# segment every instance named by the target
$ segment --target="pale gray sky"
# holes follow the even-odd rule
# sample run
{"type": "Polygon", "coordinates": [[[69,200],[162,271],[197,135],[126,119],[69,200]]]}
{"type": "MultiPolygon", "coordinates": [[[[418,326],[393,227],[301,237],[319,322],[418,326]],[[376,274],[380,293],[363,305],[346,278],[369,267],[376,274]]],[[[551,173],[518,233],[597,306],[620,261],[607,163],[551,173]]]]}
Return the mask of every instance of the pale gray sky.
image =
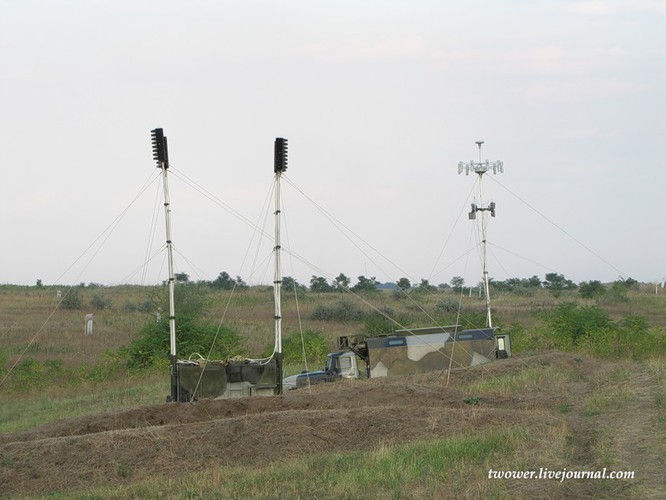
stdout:
{"type": "MultiPolygon", "coordinates": [[[[284,182],[285,245],[316,266],[315,270],[285,255],[283,272],[308,284],[311,274],[376,276],[379,281],[429,278],[435,285],[463,275],[469,284],[481,279],[478,251],[459,259],[476,241],[467,214],[475,178],[457,174],[457,162],[477,158],[476,140],[485,140],[482,157],[505,162],[505,173],[483,179],[484,197],[497,203],[497,217],[489,223],[490,275],[496,279],[560,273],[575,281],[613,281],[619,274],[652,283],[666,275],[666,232],[662,216],[666,177],[663,152],[666,121],[666,0],[585,1],[553,0],[476,1],[376,0],[296,1],[0,0],[0,232],[0,283],[159,282],[166,276],[161,253],[145,273],[139,271],[146,257],[158,187],[154,182],[127,212],[109,238],[69,267],[129,204],[156,169],[151,157],[150,129],[164,127],[174,172],[170,181],[177,269],[196,279],[213,279],[223,270],[255,283],[273,280],[255,260],[250,228],[188,186],[176,172],[183,173],[249,219],[258,220],[272,181],[273,138],[283,136],[290,140],[288,180],[391,261],[361,252],[342,235],[288,182],[284,182]]],[[[160,213],[151,255],[164,244],[164,221],[160,213]]],[[[256,258],[261,263],[269,245],[264,245],[256,258]]]]}

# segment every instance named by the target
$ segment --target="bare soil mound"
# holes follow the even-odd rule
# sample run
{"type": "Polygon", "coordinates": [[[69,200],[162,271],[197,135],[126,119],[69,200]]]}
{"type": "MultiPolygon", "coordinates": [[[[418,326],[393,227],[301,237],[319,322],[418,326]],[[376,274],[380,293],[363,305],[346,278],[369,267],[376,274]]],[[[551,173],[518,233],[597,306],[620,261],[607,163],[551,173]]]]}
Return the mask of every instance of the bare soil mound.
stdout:
{"type": "MultiPolygon", "coordinates": [[[[220,466],[264,464],[316,453],[370,449],[383,445],[472,432],[499,426],[504,422],[523,423],[528,426],[553,424],[564,417],[551,410],[562,402],[556,398],[545,398],[539,390],[484,398],[472,406],[465,401],[468,395],[456,387],[461,380],[483,379],[520,371],[529,366],[552,366],[568,369],[578,364],[572,355],[549,353],[524,359],[516,358],[452,374],[447,388],[446,374],[430,374],[417,377],[342,382],[317,386],[309,390],[291,391],[283,396],[156,405],[56,422],[23,432],[0,435],[0,494],[44,494],[54,491],[72,491],[92,485],[111,485],[132,482],[155,476],[171,476],[201,470],[213,463],[220,466]]],[[[592,372],[602,367],[591,360],[584,367],[592,372]]]]}

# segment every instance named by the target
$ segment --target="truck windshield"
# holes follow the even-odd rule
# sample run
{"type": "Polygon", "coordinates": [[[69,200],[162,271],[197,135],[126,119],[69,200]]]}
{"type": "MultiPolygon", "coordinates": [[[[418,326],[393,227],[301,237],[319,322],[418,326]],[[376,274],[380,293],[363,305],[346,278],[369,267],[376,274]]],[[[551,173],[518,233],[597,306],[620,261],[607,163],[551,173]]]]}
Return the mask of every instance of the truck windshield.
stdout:
{"type": "Polygon", "coordinates": [[[325,366],[325,371],[334,373],[338,371],[339,371],[339,362],[337,357],[332,356],[328,356],[327,359],[326,368],[325,366]]]}

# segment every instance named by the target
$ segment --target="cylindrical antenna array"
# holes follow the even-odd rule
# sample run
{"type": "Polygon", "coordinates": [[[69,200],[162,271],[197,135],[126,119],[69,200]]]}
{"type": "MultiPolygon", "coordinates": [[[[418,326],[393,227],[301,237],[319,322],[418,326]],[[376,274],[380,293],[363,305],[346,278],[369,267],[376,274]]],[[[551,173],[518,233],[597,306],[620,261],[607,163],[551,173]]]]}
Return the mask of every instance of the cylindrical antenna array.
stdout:
{"type": "Polygon", "coordinates": [[[153,158],[157,163],[157,167],[162,169],[166,228],[166,239],[168,266],[169,321],[170,341],[171,401],[179,401],[179,386],[176,344],[175,291],[175,281],[173,259],[171,215],[170,199],[168,185],[168,156],[167,139],[164,135],[162,128],[157,128],[151,131],[153,158]]]}
{"type": "Polygon", "coordinates": [[[274,278],[275,332],[275,350],[274,354],[276,363],[276,381],[278,394],[282,394],[282,346],[281,323],[281,286],[282,282],[281,261],[280,226],[280,207],[281,203],[280,194],[280,183],[281,175],[287,170],[287,151],[288,141],[284,138],[276,138],[274,145],[275,200],[275,246],[274,250],[275,270],[274,278]]]}

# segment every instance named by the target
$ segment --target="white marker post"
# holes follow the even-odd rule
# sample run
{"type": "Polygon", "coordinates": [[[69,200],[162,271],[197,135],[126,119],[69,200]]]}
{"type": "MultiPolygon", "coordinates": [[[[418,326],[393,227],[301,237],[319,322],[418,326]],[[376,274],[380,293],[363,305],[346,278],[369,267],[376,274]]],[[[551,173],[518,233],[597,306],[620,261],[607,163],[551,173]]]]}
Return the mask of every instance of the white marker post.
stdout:
{"type": "Polygon", "coordinates": [[[85,319],[85,334],[88,335],[92,335],[93,333],[93,314],[86,314],[85,319]]]}

